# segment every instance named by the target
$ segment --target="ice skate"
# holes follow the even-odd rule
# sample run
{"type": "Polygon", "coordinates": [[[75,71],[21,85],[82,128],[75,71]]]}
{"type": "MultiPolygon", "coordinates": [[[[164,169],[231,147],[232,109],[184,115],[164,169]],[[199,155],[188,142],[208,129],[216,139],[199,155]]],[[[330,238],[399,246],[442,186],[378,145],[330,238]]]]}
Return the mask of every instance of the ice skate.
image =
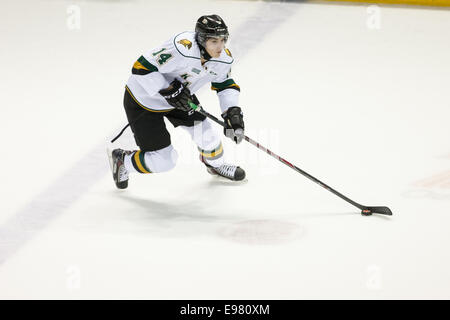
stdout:
{"type": "Polygon", "coordinates": [[[214,167],[205,162],[203,157],[201,156],[200,155],[200,160],[204,163],[207,169],[207,172],[211,174],[212,175],[217,175],[228,179],[234,181],[240,181],[244,179],[245,177],[245,171],[241,168],[238,166],[233,165],[229,164],[222,164],[222,165],[218,167],[214,167]]]}
{"type": "Polygon", "coordinates": [[[114,181],[118,189],[126,189],[128,186],[128,172],[125,166],[124,162],[124,158],[126,154],[126,151],[121,149],[114,149],[112,152],[108,149],[108,154],[110,162],[110,165],[113,176],[114,181]]]}

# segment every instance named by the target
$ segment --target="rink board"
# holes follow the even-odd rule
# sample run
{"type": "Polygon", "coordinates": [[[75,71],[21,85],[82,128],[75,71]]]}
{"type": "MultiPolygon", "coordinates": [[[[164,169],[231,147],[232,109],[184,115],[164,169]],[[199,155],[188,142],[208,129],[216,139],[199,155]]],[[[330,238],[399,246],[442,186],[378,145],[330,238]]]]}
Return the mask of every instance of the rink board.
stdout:
{"type": "MultiPolygon", "coordinates": [[[[353,2],[364,3],[385,4],[389,4],[410,5],[433,6],[448,7],[450,7],[450,0],[350,0],[346,1],[332,0],[327,0],[325,1],[342,2],[353,2]]],[[[316,1],[311,1],[314,2],[316,1]]]]}

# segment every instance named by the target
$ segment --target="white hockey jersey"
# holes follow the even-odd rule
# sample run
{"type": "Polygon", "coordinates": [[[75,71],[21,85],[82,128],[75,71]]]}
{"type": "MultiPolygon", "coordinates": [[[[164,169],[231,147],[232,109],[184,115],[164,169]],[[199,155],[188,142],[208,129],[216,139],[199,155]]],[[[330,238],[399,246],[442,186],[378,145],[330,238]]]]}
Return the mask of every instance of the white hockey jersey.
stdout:
{"type": "Polygon", "coordinates": [[[160,89],[167,88],[175,78],[186,84],[192,94],[196,93],[204,84],[211,83],[211,89],[216,90],[218,95],[222,112],[226,111],[230,106],[238,106],[240,88],[231,77],[231,67],[234,60],[229,50],[225,48],[219,58],[212,58],[202,65],[200,56],[200,49],[196,41],[194,32],[183,32],[173,37],[161,46],[145,53],[134,63],[131,75],[127,82],[126,88],[138,104],[147,110],[155,112],[165,112],[173,109],[159,93],[160,89]]]}

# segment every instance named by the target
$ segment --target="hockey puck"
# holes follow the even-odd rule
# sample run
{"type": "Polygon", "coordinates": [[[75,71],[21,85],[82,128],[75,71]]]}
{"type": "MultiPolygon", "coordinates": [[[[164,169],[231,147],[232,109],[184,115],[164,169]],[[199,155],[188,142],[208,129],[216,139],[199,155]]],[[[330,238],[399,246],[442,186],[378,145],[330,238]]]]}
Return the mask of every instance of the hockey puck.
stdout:
{"type": "Polygon", "coordinates": [[[366,209],[365,209],[361,211],[361,215],[365,216],[369,216],[373,214],[372,213],[370,210],[366,209]]]}

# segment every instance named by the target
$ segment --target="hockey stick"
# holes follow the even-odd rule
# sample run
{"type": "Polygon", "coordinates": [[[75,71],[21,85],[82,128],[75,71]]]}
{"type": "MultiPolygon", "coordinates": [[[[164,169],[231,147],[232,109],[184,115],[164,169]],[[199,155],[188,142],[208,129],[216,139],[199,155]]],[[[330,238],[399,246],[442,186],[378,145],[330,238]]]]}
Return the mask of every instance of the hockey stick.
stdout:
{"type": "MultiPolygon", "coordinates": [[[[245,140],[276,159],[298,172],[327,190],[331,192],[361,210],[361,214],[368,216],[373,214],[371,213],[376,213],[386,215],[392,215],[392,211],[388,207],[382,206],[365,206],[358,203],[350,199],[332,188],[311,175],[277,155],[270,150],[261,145],[257,142],[245,135],[244,136],[245,140]]],[[[207,112],[199,105],[189,102],[190,107],[196,111],[224,127],[225,127],[225,123],[207,112]]]]}

